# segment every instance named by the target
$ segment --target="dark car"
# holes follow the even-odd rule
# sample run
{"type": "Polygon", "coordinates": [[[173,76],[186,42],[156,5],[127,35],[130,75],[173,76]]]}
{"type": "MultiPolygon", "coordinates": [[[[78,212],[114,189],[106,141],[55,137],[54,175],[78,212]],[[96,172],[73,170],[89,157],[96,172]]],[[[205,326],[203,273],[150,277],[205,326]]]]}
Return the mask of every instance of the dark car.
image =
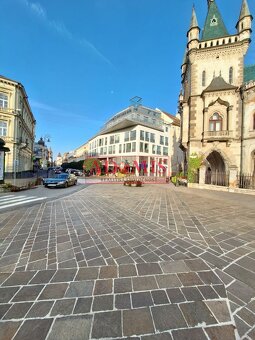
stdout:
{"type": "Polygon", "coordinates": [[[72,185],[76,185],[77,183],[77,179],[75,175],[66,173],[63,173],[59,174],[55,174],[57,175],[51,178],[45,178],[43,183],[45,187],[65,187],[65,188],[72,185]]]}
{"type": "Polygon", "coordinates": [[[66,172],[72,174],[74,174],[76,176],[82,176],[83,174],[83,172],[81,170],[68,168],[67,170],[66,168],[66,172]]]}

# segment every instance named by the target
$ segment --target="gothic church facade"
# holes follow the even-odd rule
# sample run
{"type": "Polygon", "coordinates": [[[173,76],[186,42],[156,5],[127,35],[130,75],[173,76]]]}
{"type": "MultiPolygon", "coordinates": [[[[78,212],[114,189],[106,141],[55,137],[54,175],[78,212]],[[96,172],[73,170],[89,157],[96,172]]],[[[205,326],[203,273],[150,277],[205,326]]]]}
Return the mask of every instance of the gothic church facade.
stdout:
{"type": "Polygon", "coordinates": [[[232,170],[243,173],[255,173],[255,65],[244,66],[244,58],[249,48],[251,37],[252,17],[246,0],[242,0],[240,15],[236,25],[236,34],[229,34],[227,30],[215,0],[208,0],[208,11],[203,30],[200,30],[195,11],[193,7],[190,27],[187,33],[188,40],[182,67],[182,89],[179,99],[179,107],[182,119],[181,134],[181,147],[184,152],[186,161],[193,154],[202,155],[203,159],[203,165],[207,171],[213,171],[226,172],[232,170]]]}

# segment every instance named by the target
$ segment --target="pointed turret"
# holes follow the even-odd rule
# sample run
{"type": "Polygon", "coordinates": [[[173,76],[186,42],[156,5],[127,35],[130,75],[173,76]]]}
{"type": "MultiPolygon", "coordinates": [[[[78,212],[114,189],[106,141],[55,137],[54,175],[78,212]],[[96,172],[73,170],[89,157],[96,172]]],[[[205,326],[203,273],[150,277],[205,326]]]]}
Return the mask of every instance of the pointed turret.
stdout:
{"type": "Polygon", "coordinates": [[[190,26],[188,33],[187,31],[188,43],[188,50],[199,47],[198,46],[199,38],[200,28],[199,28],[196,14],[194,6],[193,6],[192,10],[192,14],[190,26]]]}
{"type": "Polygon", "coordinates": [[[229,34],[224,23],[216,3],[214,0],[208,0],[208,11],[202,35],[202,40],[206,40],[215,39],[222,37],[228,36],[229,34]]]}
{"type": "Polygon", "coordinates": [[[237,30],[239,35],[240,35],[240,40],[250,39],[251,30],[252,22],[253,17],[252,16],[249,9],[248,5],[247,0],[243,0],[240,12],[239,19],[236,25],[237,30]]]}

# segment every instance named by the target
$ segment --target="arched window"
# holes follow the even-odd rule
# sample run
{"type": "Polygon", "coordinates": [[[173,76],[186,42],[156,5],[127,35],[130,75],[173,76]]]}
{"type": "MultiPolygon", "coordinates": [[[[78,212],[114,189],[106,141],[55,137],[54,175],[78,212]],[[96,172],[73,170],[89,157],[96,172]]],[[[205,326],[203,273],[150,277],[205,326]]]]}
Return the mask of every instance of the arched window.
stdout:
{"type": "Polygon", "coordinates": [[[217,113],[215,113],[210,117],[209,122],[209,131],[221,131],[222,129],[222,118],[219,114],[219,113],[215,112],[217,113]]]}
{"type": "Polygon", "coordinates": [[[233,67],[230,67],[229,72],[229,83],[232,84],[233,82],[233,67]]]}
{"type": "Polygon", "coordinates": [[[205,86],[206,84],[206,71],[203,71],[202,74],[202,86],[205,86]]]}

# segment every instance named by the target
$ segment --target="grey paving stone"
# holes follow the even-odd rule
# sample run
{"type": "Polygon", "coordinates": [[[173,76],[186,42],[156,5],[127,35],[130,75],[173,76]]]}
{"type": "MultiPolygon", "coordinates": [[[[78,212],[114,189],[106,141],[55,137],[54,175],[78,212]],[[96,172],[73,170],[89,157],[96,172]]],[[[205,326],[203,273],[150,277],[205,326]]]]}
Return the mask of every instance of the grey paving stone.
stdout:
{"type": "Polygon", "coordinates": [[[164,273],[176,273],[189,272],[190,270],[189,268],[183,260],[179,261],[175,261],[171,262],[170,261],[166,262],[161,262],[160,265],[164,273]]]}
{"type": "Polygon", "coordinates": [[[51,330],[47,338],[47,340],[68,340],[72,339],[79,340],[84,340],[89,339],[90,329],[91,331],[92,316],[90,315],[86,315],[84,316],[72,316],[60,318],[57,318],[54,323],[51,330]]]}
{"type": "Polygon", "coordinates": [[[255,296],[255,290],[251,288],[246,284],[237,280],[228,286],[228,292],[232,294],[243,301],[247,303],[255,296]]]}
{"type": "Polygon", "coordinates": [[[134,291],[140,291],[157,289],[158,287],[156,280],[154,276],[144,276],[140,277],[133,277],[132,279],[133,287],[134,291]]]}
{"type": "Polygon", "coordinates": [[[194,287],[183,287],[185,288],[181,288],[182,293],[183,293],[187,301],[202,301],[203,299],[203,297],[199,291],[198,288],[194,287]]]}
{"type": "MultiPolygon", "coordinates": [[[[173,339],[170,333],[162,333],[153,335],[142,336],[141,339],[142,340],[173,340],[173,339]]],[[[132,338],[133,340],[133,337],[132,338]]]]}
{"type": "Polygon", "coordinates": [[[186,301],[186,300],[182,292],[179,288],[174,288],[170,289],[167,289],[166,291],[169,298],[172,303],[178,303],[186,301]]]}
{"type": "Polygon", "coordinates": [[[12,306],[8,311],[3,318],[3,319],[7,320],[14,319],[20,319],[24,317],[32,305],[34,303],[30,302],[26,302],[22,303],[16,303],[12,305],[12,306]]]}
{"type": "Polygon", "coordinates": [[[26,318],[31,318],[44,317],[48,315],[53,305],[54,301],[38,301],[40,302],[35,302],[31,309],[29,311],[26,316],[26,318]]]}
{"type": "Polygon", "coordinates": [[[0,307],[0,319],[3,317],[10,308],[12,305],[13,304],[1,304],[0,307]]]}
{"type": "Polygon", "coordinates": [[[115,308],[118,309],[130,309],[131,307],[131,301],[130,294],[119,294],[115,295],[115,308]]]}
{"type": "Polygon", "coordinates": [[[231,320],[230,312],[228,308],[227,303],[224,301],[207,301],[205,302],[207,306],[212,312],[214,316],[219,322],[220,323],[230,322],[231,320]]]}
{"type": "Polygon", "coordinates": [[[169,302],[169,300],[165,291],[163,290],[154,290],[156,291],[151,291],[151,296],[152,294],[153,301],[155,305],[162,304],[168,304],[169,302]]]}
{"type": "Polygon", "coordinates": [[[222,284],[222,281],[217,277],[219,276],[215,275],[212,271],[205,271],[203,272],[199,272],[197,273],[202,281],[206,284],[222,284]]]}
{"type": "Polygon", "coordinates": [[[108,294],[112,293],[113,285],[113,280],[111,279],[106,279],[104,280],[97,280],[95,283],[94,291],[94,295],[97,295],[108,294]]]}
{"type": "Polygon", "coordinates": [[[178,277],[184,286],[190,286],[199,285],[203,285],[203,282],[196,273],[191,272],[189,273],[181,273],[177,274],[178,276],[178,277]]]}
{"type": "Polygon", "coordinates": [[[34,285],[32,286],[28,286],[22,287],[12,300],[12,302],[28,301],[32,301],[36,300],[37,297],[41,291],[44,287],[43,285],[34,285]]]}
{"type": "Polygon", "coordinates": [[[6,321],[0,323],[0,339],[7,340],[12,340],[15,334],[19,328],[22,322],[23,321],[6,321]]]}
{"type": "Polygon", "coordinates": [[[31,280],[36,273],[37,272],[15,272],[1,285],[4,286],[10,286],[25,285],[31,280]]]}
{"type": "Polygon", "coordinates": [[[243,320],[236,316],[234,316],[234,320],[238,331],[238,333],[241,339],[247,332],[251,331],[250,330],[250,326],[245,322],[243,320]]]}
{"type": "Polygon", "coordinates": [[[39,297],[38,299],[41,300],[55,299],[59,299],[63,297],[68,287],[68,284],[66,283],[58,283],[54,284],[50,284],[46,285],[39,297]]]}
{"type": "Polygon", "coordinates": [[[75,303],[75,299],[64,299],[62,300],[57,300],[54,305],[51,311],[50,315],[52,316],[63,315],[67,315],[71,314],[75,303]]]}
{"type": "Polygon", "coordinates": [[[75,281],[86,280],[90,280],[97,279],[99,274],[99,268],[95,267],[88,267],[86,268],[81,268],[79,269],[75,278],[75,281]]]}
{"type": "Polygon", "coordinates": [[[203,296],[205,300],[210,299],[217,299],[219,298],[218,293],[217,295],[215,291],[211,286],[207,285],[205,286],[199,286],[198,288],[201,293],[203,296]]]}
{"type": "Polygon", "coordinates": [[[226,290],[224,286],[225,285],[212,285],[213,288],[216,292],[221,298],[225,298],[227,297],[226,290]]]}
{"type": "Polygon", "coordinates": [[[101,338],[109,338],[120,337],[122,336],[121,317],[121,312],[119,311],[111,311],[113,312],[108,312],[96,313],[94,316],[94,320],[92,328],[92,332],[91,334],[92,338],[100,339],[101,338]]]}
{"type": "Polygon", "coordinates": [[[179,287],[182,285],[181,282],[176,274],[165,274],[163,275],[157,275],[156,278],[159,288],[164,288],[179,287]]]}
{"type": "Polygon", "coordinates": [[[138,274],[142,276],[147,275],[161,274],[162,273],[162,269],[160,267],[158,263],[144,263],[142,264],[137,264],[137,266],[138,274]]]}
{"type": "Polygon", "coordinates": [[[132,290],[132,285],[131,278],[119,278],[114,280],[114,293],[120,293],[131,292],[132,290]]]}
{"type": "Polygon", "coordinates": [[[197,302],[185,303],[180,304],[180,308],[187,322],[190,327],[193,327],[204,322],[207,325],[217,324],[216,320],[212,315],[210,311],[203,301],[195,301],[197,302]]]}
{"type": "Polygon", "coordinates": [[[0,303],[8,303],[18,291],[21,288],[19,287],[2,287],[4,288],[0,288],[0,303]]]}
{"type": "Polygon", "coordinates": [[[242,308],[237,314],[239,318],[240,317],[243,320],[248,324],[251,326],[255,325],[255,314],[246,308],[242,308]]]}
{"type": "Polygon", "coordinates": [[[89,313],[91,309],[92,299],[92,297],[88,298],[78,298],[74,309],[73,314],[78,314],[89,313]]]}
{"type": "Polygon", "coordinates": [[[150,292],[140,292],[136,293],[132,293],[131,295],[132,303],[133,308],[136,308],[149,306],[153,305],[153,301],[150,292]]]}
{"type": "MultiPolygon", "coordinates": [[[[202,328],[192,328],[190,329],[174,330],[172,333],[173,339],[176,340],[208,340],[208,339],[204,332],[202,328]]],[[[221,339],[221,338],[210,338],[213,339],[221,339]]]]}
{"type": "Polygon", "coordinates": [[[167,305],[163,306],[159,306],[151,307],[151,309],[153,317],[156,330],[160,332],[163,331],[179,328],[183,328],[188,326],[187,325],[180,310],[177,305],[167,305]]]}
{"type": "Polygon", "coordinates": [[[93,291],[94,285],[94,281],[80,281],[76,282],[71,282],[65,294],[65,297],[78,297],[87,296],[91,296],[93,291]]]}
{"type": "Polygon", "coordinates": [[[148,308],[139,308],[141,309],[125,310],[123,312],[123,335],[125,336],[142,335],[147,334],[154,333],[154,328],[152,319],[150,311],[148,308]]]}
{"type": "Polygon", "coordinates": [[[117,272],[117,266],[104,266],[106,267],[101,267],[100,270],[99,278],[102,279],[112,278],[116,278],[118,273],[117,272]]]}
{"type": "Polygon", "coordinates": [[[108,311],[113,310],[113,295],[104,295],[100,296],[95,296],[93,302],[92,307],[92,311],[108,311]]]}
{"type": "Polygon", "coordinates": [[[112,257],[116,259],[127,255],[126,251],[121,247],[116,247],[114,248],[110,248],[109,251],[112,256],[112,257]]]}
{"type": "Polygon", "coordinates": [[[136,266],[132,264],[127,264],[125,265],[120,265],[119,268],[119,277],[124,277],[137,276],[137,273],[136,266]]]}
{"type": "Polygon", "coordinates": [[[210,339],[218,339],[231,340],[235,340],[236,338],[234,331],[234,326],[230,325],[227,325],[225,326],[211,327],[205,328],[205,332],[206,332],[210,339]]]}
{"type": "Polygon", "coordinates": [[[51,282],[52,283],[60,282],[73,281],[74,278],[76,274],[77,270],[78,269],[59,269],[55,274],[52,279],[51,282]]]}

